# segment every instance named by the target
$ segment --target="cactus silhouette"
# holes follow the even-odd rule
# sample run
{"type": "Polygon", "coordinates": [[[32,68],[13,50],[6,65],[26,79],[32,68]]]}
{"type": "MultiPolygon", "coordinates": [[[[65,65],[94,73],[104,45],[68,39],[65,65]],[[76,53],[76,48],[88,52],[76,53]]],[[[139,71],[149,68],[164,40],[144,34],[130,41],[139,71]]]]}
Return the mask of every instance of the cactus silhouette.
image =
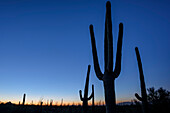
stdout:
{"type": "Polygon", "coordinates": [[[63,106],[63,99],[61,99],[61,103],[60,106],[63,106]]]}
{"type": "Polygon", "coordinates": [[[135,47],[135,49],[138,65],[140,77],[141,94],[142,96],[141,98],[136,92],[135,94],[136,98],[140,101],[142,101],[143,111],[143,113],[148,113],[148,106],[147,97],[145,84],[143,72],[141,59],[140,56],[139,51],[137,47],[135,47]]]}
{"type": "Polygon", "coordinates": [[[23,97],[23,106],[25,104],[25,100],[26,94],[24,94],[23,97]]]}
{"type": "Polygon", "coordinates": [[[98,59],[96,47],[94,33],[93,29],[93,25],[90,25],[90,30],[92,49],[93,56],[94,68],[95,72],[99,80],[102,80],[104,84],[105,95],[106,109],[106,113],[114,113],[116,112],[116,108],[115,100],[116,102],[115,95],[114,80],[119,76],[121,69],[121,55],[122,47],[123,29],[123,25],[121,22],[119,25],[119,33],[117,45],[117,50],[115,68],[113,72],[113,41],[112,30],[111,13],[111,3],[108,1],[106,4],[106,14],[105,27],[105,31],[104,48],[104,55],[105,67],[104,74],[101,72],[100,67],[98,61],[98,59]]]}
{"type": "Polygon", "coordinates": [[[42,108],[43,102],[41,100],[40,105],[40,113],[42,113],[42,108]]]}
{"type": "Polygon", "coordinates": [[[49,100],[47,100],[47,105],[48,107],[49,100]]]}
{"type": "Polygon", "coordinates": [[[52,106],[53,102],[52,98],[50,101],[50,106],[52,106]]]}
{"type": "Polygon", "coordinates": [[[79,92],[81,101],[83,101],[83,112],[86,113],[87,113],[87,109],[88,103],[89,100],[94,97],[94,92],[93,88],[94,90],[93,86],[94,87],[92,84],[92,89],[93,87],[92,92],[90,97],[88,97],[88,91],[89,81],[90,67],[92,66],[88,65],[88,68],[86,80],[84,92],[84,99],[82,96],[82,92],[80,89],[79,92]]]}

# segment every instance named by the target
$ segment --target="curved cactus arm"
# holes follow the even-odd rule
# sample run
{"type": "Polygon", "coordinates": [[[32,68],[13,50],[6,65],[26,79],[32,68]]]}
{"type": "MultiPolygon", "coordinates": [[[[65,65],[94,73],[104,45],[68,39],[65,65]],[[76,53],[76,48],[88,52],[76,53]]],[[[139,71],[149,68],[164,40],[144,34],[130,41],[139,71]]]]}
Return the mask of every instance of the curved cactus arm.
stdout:
{"type": "Polygon", "coordinates": [[[93,91],[88,99],[89,101],[93,96],[93,91]]]}
{"type": "Polygon", "coordinates": [[[79,90],[80,100],[83,101],[84,99],[82,96],[82,92],[83,91],[79,90]]]}
{"type": "Polygon", "coordinates": [[[144,100],[141,98],[143,97],[141,97],[136,93],[135,92],[135,97],[140,101],[144,100]]]}
{"type": "Polygon", "coordinates": [[[113,74],[116,79],[119,75],[121,70],[121,63],[122,49],[122,45],[123,31],[123,25],[121,22],[119,25],[119,33],[118,37],[117,48],[116,61],[115,68],[113,74]]]}
{"type": "Polygon", "coordinates": [[[92,85],[92,92],[89,98],[87,99],[89,100],[94,97],[94,85],[92,85]]]}
{"type": "Polygon", "coordinates": [[[104,49],[105,57],[104,55],[105,59],[105,71],[108,70],[106,71],[112,72],[113,70],[113,41],[112,28],[111,13],[111,4],[112,3],[108,2],[106,4],[106,12],[105,27],[105,36],[104,45],[104,49]]]}
{"type": "Polygon", "coordinates": [[[94,85],[92,83],[92,92],[94,96],[94,85]]]}
{"type": "Polygon", "coordinates": [[[91,40],[92,47],[93,59],[95,72],[99,80],[102,80],[103,79],[103,75],[100,69],[98,61],[97,53],[95,41],[94,33],[93,29],[93,25],[90,25],[90,28],[91,40]]]}

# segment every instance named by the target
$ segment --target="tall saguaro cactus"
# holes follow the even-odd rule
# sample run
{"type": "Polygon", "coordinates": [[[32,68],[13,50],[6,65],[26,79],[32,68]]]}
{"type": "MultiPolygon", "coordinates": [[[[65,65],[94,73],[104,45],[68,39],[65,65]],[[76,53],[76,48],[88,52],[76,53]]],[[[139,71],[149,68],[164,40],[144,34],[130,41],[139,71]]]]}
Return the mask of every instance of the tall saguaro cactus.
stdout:
{"type": "Polygon", "coordinates": [[[101,72],[100,67],[98,61],[96,46],[95,41],[94,33],[93,29],[93,25],[90,25],[91,42],[92,46],[93,59],[94,65],[94,69],[97,76],[99,80],[102,80],[104,84],[105,95],[106,109],[106,113],[115,113],[116,111],[116,106],[115,91],[114,80],[119,76],[121,69],[121,55],[122,47],[123,29],[123,25],[121,22],[119,25],[119,33],[117,45],[117,50],[115,68],[113,72],[113,41],[112,30],[111,13],[111,3],[108,1],[106,4],[106,14],[105,27],[105,31],[104,48],[104,55],[105,67],[104,74],[101,72]]]}
{"type": "Polygon", "coordinates": [[[26,94],[24,94],[23,99],[23,106],[25,104],[25,100],[26,94]]]}
{"type": "Polygon", "coordinates": [[[148,107],[147,96],[145,84],[143,71],[142,66],[142,64],[140,56],[139,51],[137,47],[135,47],[135,49],[138,65],[140,77],[141,94],[142,96],[141,98],[136,92],[135,94],[136,98],[140,101],[142,101],[143,111],[144,113],[148,113],[148,107]]]}
{"type": "MultiPolygon", "coordinates": [[[[88,65],[88,68],[86,80],[84,92],[84,99],[82,96],[82,91],[80,90],[79,92],[81,101],[83,101],[83,109],[84,113],[88,113],[87,112],[88,101],[94,96],[94,91],[93,89],[90,97],[88,97],[88,91],[89,81],[90,67],[92,66],[88,65]]],[[[92,87],[93,87],[93,86],[92,85],[92,87]]]]}

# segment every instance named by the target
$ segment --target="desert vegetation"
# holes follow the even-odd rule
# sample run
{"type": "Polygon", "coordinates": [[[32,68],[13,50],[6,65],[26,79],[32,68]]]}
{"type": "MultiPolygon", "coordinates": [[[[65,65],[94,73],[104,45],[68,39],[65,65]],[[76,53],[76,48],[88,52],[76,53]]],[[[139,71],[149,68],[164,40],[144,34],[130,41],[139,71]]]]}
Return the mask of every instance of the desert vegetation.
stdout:
{"type": "MultiPolygon", "coordinates": [[[[57,105],[59,106],[53,105],[52,106],[46,105],[42,105],[44,106],[38,105],[18,105],[14,104],[7,102],[9,103],[1,103],[0,105],[0,109],[1,113],[83,113],[83,107],[80,105],[67,105],[63,106],[57,105]]],[[[147,97],[149,113],[169,113],[170,111],[170,91],[167,90],[161,87],[158,89],[156,89],[153,87],[147,89],[147,97]]],[[[133,100],[127,104],[121,103],[116,105],[116,112],[119,113],[141,113],[143,112],[142,103],[140,102],[135,99],[133,100]]],[[[106,113],[106,109],[105,105],[101,104],[103,105],[94,105],[95,113],[106,113]]],[[[93,109],[92,111],[92,106],[88,106],[88,110],[87,113],[94,113],[93,109]]]]}

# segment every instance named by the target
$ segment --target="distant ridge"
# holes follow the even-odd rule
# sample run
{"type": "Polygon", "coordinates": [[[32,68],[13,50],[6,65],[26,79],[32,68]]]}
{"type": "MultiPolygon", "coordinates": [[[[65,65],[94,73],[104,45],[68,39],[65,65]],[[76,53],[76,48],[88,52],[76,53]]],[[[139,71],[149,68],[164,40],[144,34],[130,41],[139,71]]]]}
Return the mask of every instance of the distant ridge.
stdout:
{"type": "Polygon", "coordinates": [[[135,103],[133,102],[121,102],[116,105],[131,105],[135,103]]]}

